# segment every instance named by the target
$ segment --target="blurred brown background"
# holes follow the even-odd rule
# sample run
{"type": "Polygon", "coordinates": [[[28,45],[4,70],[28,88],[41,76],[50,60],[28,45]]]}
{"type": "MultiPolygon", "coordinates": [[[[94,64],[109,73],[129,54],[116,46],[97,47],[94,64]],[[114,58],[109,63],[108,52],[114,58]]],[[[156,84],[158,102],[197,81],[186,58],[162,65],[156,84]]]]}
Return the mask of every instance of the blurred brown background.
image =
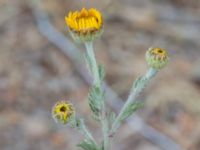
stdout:
{"type": "MultiPolygon", "coordinates": [[[[161,47],[169,50],[171,59],[169,65],[161,71],[151,83],[140,97],[141,100],[145,101],[145,107],[137,112],[147,123],[179,144],[186,150],[200,150],[200,0],[194,0],[88,0],[41,0],[40,5],[48,16],[50,22],[60,33],[64,34],[71,40],[64,21],[64,18],[70,10],[78,10],[84,7],[95,7],[102,12],[105,20],[105,30],[101,39],[95,41],[95,45],[96,55],[100,63],[104,64],[107,72],[106,81],[123,99],[126,99],[133,81],[138,76],[144,74],[147,69],[144,57],[145,51],[152,46],[161,47]]],[[[100,127],[87,115],[90,113],[87,103],[87,98],[88,86],[83,79],[78,73],[69,57],[64,56],[54,44],[38,30],[37,19],[33,12],[38,10],[37,0],[0,0],[0,150],[72,150],[79,149],[75,146],[83,137],[73,130],[67,127],[55,124],[51,116],[51,109],[55,102],[61,99],[71,100],[76,107],[78,113],[86,117],[86,121],[96,138],[100,140],[101,130],[96,129],[100,127]]],[[[159,146],[145,138],[138,132],[133,132],[125,123],[114,140],[113,146],[113,150],[162,150],[159,146]]],[[[83,53],[85,48],[80,45],[76,45],[83,53]]]]}

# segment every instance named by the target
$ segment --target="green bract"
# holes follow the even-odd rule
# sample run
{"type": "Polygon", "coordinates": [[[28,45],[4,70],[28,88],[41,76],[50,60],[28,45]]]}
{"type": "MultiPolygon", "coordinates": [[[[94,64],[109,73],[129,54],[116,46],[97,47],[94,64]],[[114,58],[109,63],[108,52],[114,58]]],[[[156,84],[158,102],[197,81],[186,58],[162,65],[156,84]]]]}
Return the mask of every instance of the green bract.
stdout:
{"type": "Polygon", "coordinates": [[[149,49],[146,53],[146,59],[147,63],[149,66],[150,67],[151,67],[158,70],[159,69],[161,69],[166,66],[169,60],[169,57],[167,51],[163,49],[159,48],[149,48],[149,49]]]}

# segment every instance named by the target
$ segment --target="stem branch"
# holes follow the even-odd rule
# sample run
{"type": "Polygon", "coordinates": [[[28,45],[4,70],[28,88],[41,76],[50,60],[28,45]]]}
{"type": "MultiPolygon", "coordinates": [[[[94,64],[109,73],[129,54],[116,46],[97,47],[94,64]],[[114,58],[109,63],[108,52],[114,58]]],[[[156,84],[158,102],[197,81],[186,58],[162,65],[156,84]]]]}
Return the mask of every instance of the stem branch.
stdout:
{"type": "Polygon", "coordinates": [[[119,114],[115,120],[113,124],[111,129],[110,134],[113,135],[120,126],[121,124],[120,117],[121,119],[122,115],[129,105],[133,103],[141,92],[142,92],[145,87],[151,79],[152,78],[156,75],[157,72],[158,71],[152,68],[149,68],[148,72],[144,75],[146,76],[141,77],[145,80],[142,81],[145,83],[138,85],[140,86],[135,86],[128,97],[127,101],[126,102],[121,110],[119,114]]]}
{"type": "Polygon", "coordinates": [[[93,137],[92,135],[86,126],[83,119],[80,119],[80,123],[78,129],[79,127],[79,130],[85,137],[87,139],[94,142],[96,145],[96,142],[93,137]]]}

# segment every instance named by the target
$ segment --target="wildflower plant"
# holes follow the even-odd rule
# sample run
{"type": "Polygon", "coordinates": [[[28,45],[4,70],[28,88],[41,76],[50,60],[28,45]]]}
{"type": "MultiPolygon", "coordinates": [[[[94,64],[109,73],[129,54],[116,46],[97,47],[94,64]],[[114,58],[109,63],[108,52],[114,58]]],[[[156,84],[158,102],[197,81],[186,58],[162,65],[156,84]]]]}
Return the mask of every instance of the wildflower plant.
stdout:
{"type": "Polygon", "coordinates": [[[150,48],[146,53],[146,60],[149,68],[146,73],[146,74],[138,78],[134,81],[127,100],[122,108],[118,114],[112,111],[108,111],[108,108],[106,106],[105,92],[102,86],[103,80],[104,82],[105,72],[104,67],[96,62],[96,60],[93,48],[93,41],[101,35],[103,31],[103,18],[100,12],[94,8],[88,9],[83,8],[81,11],[69,12],[68,16],[65,19],[67,25],[70,33],[73,39],[77,42],[85,44],[86,50],[85,57],[88,68],[93,78],[93,83],[89,90],[88,97],[88,103],[90,107],[92,114],[91,116],[98,122],[101,124],[103,136],[101,143],[97,143],[89,130],[86,126],[83,118],[78,118],[75,114],[75,109],[71,103],[65,101],[57,102],[52,110],[52,115],[56,122],[64,124],[68,124],[72,127],[75,128],[83,134],[85,138],[83,141],[78,144],[78,146],[85,150],[111,150],[111,140],[125,119],[126,119],[130,116],[137,110],[143,106],[143,103],[137,100],[138,95],[141,93],[153,77],[157,74],[159,70],[166,66],[169,60],[168,54],[166,50],[159,48],[150,48]]]}

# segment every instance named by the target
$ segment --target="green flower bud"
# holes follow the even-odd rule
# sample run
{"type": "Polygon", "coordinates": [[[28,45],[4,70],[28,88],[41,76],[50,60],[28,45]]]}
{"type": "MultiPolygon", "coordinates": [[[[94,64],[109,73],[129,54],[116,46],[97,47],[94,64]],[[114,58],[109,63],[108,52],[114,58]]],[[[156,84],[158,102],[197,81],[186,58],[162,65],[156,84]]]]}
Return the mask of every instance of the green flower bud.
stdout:
{"type": "Polygon", "coordinates": [[[159,48],[149,48],[149,49],[146,53],[146,59],[148,66],[153,68],[157,70],[161,69],[166,66],[169,60],[168,52],[166,50],[159,48]]]}

